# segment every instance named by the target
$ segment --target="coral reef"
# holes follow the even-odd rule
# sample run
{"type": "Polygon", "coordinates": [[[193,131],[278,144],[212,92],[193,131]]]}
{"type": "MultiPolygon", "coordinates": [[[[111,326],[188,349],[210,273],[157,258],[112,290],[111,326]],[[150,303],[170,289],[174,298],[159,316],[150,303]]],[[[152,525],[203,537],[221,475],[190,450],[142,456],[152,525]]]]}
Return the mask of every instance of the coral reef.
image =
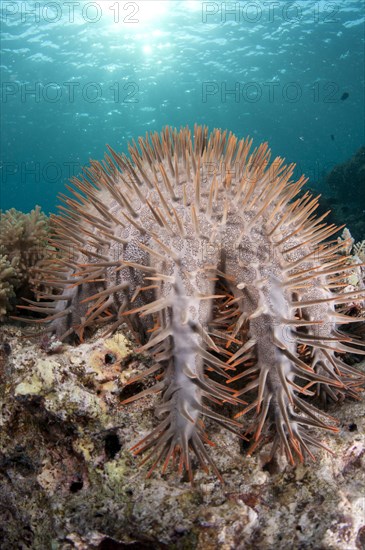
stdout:
{"type": "MultiPolygon", "coordinates": [[[[365,240],[356,243],[349,230],[345,228],[341,236],[336,240],[341,246],[340,252],[342,251],[344,255],[348,256],[348,265],[354,266],[348,272],[341,282],[346,292],[351,292],[357,289],[365,289],[365,240]]],[[[361,297],[355,297],[353,301],[342,306],[341,313],[348,314],[355,317],[364,316],[365,306],[365,298],[361,297]]],[[[357,318],[356,326],[351,327],[352,334],[357,336],[365,340],[365,321],[359,322],[357,318]]]]}
{"type": "Polygon", "coordinates": [[[334,190],[336,195],[341,201],[350,202],[355,205],[361,203],[363,206],[364,202],[365,158],[365,146],[362,146],[349,160],[334,167],[326,178],[329,187],[334,190]]]}
{"type": "MultiPolygon", "coordinates": [[[[348,266],[352,265],[353,269],[349,269],[342,281],[343,284],[347,284],[344,289],[345,292],[350,292],[365,288],[365,260],[364,247],[365,241],[356,243],[347,227],[345,228],[341,236],[336,240],[341,246],[340,250],[348,259],[348,266]]],[[[354,298],[353,302],[349,302],[345,307],[342,307],[342,311],[350,311],[353,306],[356,310],[351,312],[353,316],[357,311],[359,315],[365,309],[365,298],[360,296],[359,298],[354,298]]]]}
{"type": "Polygon", "coordinates": [[[365,240],[362,241],[357,243],[353,245],[354,254],[358,257],[361,262],[365,263],[365,240]]]}
{"type": "Polygon", "coordinates": [[[8,256],[0,254],[0,321],[4,318],[7,312],[11,307],[11,299],[15,297],[15,289],[18,284],[17,261],[15,257],[10,264],[7,257],[8,256]]]}
{"type": "Polygon", "coordinates": [[[349,160],[334,167],[325,177],[323,182],[330,190],[332,197],[327,197],[327,201],[331,208],[333,218],[340,220],[345,219],[356,239],[361,239],[365,233],[365,217],[364,213],[365,207],[365,146],[362,146],[349,160]]]}
{"type": "Polygon", "coordinates": [[[5,212],[0,211],[0,318],[4,316],[13,306],[12,302],[15,296],[30,296],[33,288],[32,279],[34,275],[32,268],[34,268],[38,262],[46,257],[48,253],[48,245],[49,229],[47,216],[41,212],[41,208],[37,206],[28,214],[12,209],[5,212]]]}
{"type": "MultiPolygon", "coordinates": [[[[148,395],[126,407],[122,405],[123,399],[137,390],[130,381],[150,366],[150,359],[135,354],[132,343],[119,331],[105,343],[100,330],[86,342],[76,347],[66,344],[56,353],[39,350],[39,344],[24,338],[18,327],[3,325],[4,352],[1,365],[0,408],[0,545],[4,550],[18,548],[74,550],[117,548],[146,549],[247,550],[283,548],[354,550],[363,548],[365,539],[364,495],[365,421],[362,402],[331,405],[328,412],[340,419],[340,435],[323,434],[323,443],[331,446],[334,456],[321,451],[319,463],[284,468],[280,458],[266,468],[258,455],[247,457],[244,443],[220,426],[214,426],[216,445],[210,451],[225,480],[223,486],[212,473],[196,472],[195,485],[172,477],[166,478],[159,475],[147,480],[129,450],[142,432],[146,434],[153,429],[157,395],[148,395]]],[[[147,389],[149,381],[134,383],[147,389]]],[[[208,428],[214,428],[208,418],[208,428]]],[[[365,370],[364,363],[357,368],[365,370]]]]}
{"type": "Polygon", "coordinates": [[[102,163],[92,162],[79,179],[73,178],[72,198],[64,196],[60,216],[52,218],[53,247],[66,253],[62,259],[55,257],[36,270],[48,289],[22,309],[44,314],[45,332],[62,341],[75,335],[82,341],[90,330],[105,325],[110,335],[126,321],[154,360],[151,366],[134,379],[134,385],[147,375],[157,374],[156,384],[124,400],[129,403],[152,393],[162,392],[162,401],[156,411],[160,423],[134,447],[135,454],[145,453],[144,461],[150,461],[149,476],[158,464],[165,473],[171,463],[191,479],[194,460],[206,471],[209,465],[220,476],[207,447],[210,443],[203,421],[213,420],[244,440],[250,438],[249,454],[271,439],[274,445],[266,460],[284,453],[291,464],[309,457],[324,444],[313,428],[338,432],[336,421],[314,405],[315,396],[319,405],[359,396],[364,380],[363,374],[344,360],[344,353],[364,354],[364,343],[338,327],[355,322],[353,317],[337,310],[364,298],[364,288],[343,289],[343,280],[354,267],[340,250],[344,245],[329,240],[340,228],[324,221],[326,215],[315,216],[318,200],[307,192],[297,198],[307,179],[291,180],[295,165],[286,166],[282,158],[270,159],[270,150],[265,142],[252,151],[252,142],[215,129],[210,135],[206,127],[195,126],[193,138],[189,129],[165,129],[159,134],[153,133],[129,147],[129,157],[110,150],[102,163]]]}

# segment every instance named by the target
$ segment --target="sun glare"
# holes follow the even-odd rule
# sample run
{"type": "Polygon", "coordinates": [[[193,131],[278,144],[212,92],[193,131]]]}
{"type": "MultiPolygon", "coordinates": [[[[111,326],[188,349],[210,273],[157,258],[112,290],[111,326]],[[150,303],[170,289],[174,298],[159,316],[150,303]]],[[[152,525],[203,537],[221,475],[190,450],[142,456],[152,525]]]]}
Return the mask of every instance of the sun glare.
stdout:
{"type": "Polygon", "coordinates": [[[182,2],[185,9],[192,11],[201,11],[202,9],[202,3],[198,1],[194,0],[183,0],[183,2],[182,2]]]}
{"type": "Polygon", "coordinates": [[[181,1],[173,0],[136,0],[116,1],[108,0],[103,3],[103,12],[107,17],[108,32],[112,33],[121,34],[132,42],[139,44],[139,51],[148,57],[158,50],[171,47],[171,40],[169,40],[168,20],[169,16],[173,17],[177,13],[176,8],[184,12],[192,9],[192,5],[197,3],[185,0],[181,1]]]}
{"type": "Polygon", "coordinates": [[[152,53],[152,48],[149,44],[145,44],[147,45],[144,45],[142,49],[145,54],[149,54],[152,53]]]}
{"type": "Polygon", "coordinates": [[[117,32],[121,30],[126,31],[139,31],[153,28],[155,25],[160,26],[163,19],[174,2],[171,0],[113,1],[108,0],[107,2],[103,2],[103,9],[109,20],[110,30],[117,32]]]}

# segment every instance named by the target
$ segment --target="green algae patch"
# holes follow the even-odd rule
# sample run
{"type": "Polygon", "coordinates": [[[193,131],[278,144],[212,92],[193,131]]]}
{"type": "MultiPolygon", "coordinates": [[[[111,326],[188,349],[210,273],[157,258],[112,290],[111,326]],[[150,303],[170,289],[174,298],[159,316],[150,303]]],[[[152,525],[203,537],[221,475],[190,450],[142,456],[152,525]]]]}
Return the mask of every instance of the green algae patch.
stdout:
{"type": "Polygon", "coordinates": [[[22,395],[22,396],[29,395],[38,395],[42,390],[42,383],[40,379],[36,376],[34,376],[27,382],[23,382],[17,385],[14,392],[15,396],[22,395]]]}
{"type": "Polygon", "coordinates": [[[123,459],[115,460],[108,462],[104,465],[104,472],[108,478],[108,482],[112,484],[124,484],[126,481],[126,474],[129,469],[123,459]]]}
{"type": "Polygon", "coordinates": [[[14,395],[38,395],[47,393],[52,390],[59,381],[59,375],[58,373],[59,365],[56,361],[49,359],[39,359],[34,366],[31,373],[28,373],[24,380],[15,387],[14,395]]]}

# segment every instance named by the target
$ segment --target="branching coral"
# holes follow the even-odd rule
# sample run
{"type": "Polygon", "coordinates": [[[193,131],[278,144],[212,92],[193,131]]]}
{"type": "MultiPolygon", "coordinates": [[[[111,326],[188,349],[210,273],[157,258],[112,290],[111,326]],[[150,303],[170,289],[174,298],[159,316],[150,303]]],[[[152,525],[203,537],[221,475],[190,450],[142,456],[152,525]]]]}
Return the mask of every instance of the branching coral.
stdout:
{"type": "Polygon", "coordinates": [[[347,273],[347,275],[343,280],[354,287],[364,288],[365,284],[365,268],[363,264],[365,263],[365,240],[362,241],[355,244],[355,241],[348,228],[345,228],[341,236],[337,240],[338,244],[342,245],[340,251],[344,255],[348,257],[348,262],[353,265],[353,269],[347,273]]]}
{"type": "Polygon", "coordinates": [[[1,258],[0,265],[0,277],[1,315],[5,315],[11,307],[10,299],[16,294],[27,295],[32,288],[32,269],[39,261],[47,256],[47,243],[49,234],[48,219],[38,206],[28,214],[12,209],[5,212],[0,211],[0,254],[1,258]]]}
{"type": "Polygon", "coordinates": [[[4,317],[11,306],[11,299],[15,297],[15,289],[18,284],[17,265],[17,260],[13,258],[12,263],[8,262],[7,256],[0,254],[0,320],[4,317]]]}
{"type": "Polygon", "coordinates": [[[354,254],[359,258],[361,262],[365,262],[365,240],[362,241],[355,244],[354,243],[353,250],[354,254]]]}

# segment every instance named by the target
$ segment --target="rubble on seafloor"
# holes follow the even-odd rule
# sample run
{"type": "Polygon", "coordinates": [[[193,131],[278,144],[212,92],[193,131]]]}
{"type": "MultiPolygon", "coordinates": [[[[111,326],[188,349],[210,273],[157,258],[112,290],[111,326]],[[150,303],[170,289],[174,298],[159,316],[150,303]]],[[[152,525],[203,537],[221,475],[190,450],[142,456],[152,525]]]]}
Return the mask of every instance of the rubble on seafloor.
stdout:
{"type": "MultiPolygon", "coordinates": [[[[147,396],[125,406],[121,402],[146,384],[149,380],[128,385],[128,381],[148,365],[149,359],[134,352],[132,343],[120,332],[105,341],[98,332],[86,343],[75,346],[25,337],[17,325],[3,325],[0,355],[1,440],[0,445],[0,547],[5,550],[18,548],[71,550],[132,548],[137,549],[263,549],[280,548],[352,550],[365,547],[365,425],[364,402],[347,401],[333,406],[329,411],[341,421],[339,435],[322,433],[322,441],[335,453],[318,452],[317,461],[295,467],[283,465],[280,460],[263,467],[262,453],[248,458],[237,436],[207,422],[207,428],[217,446],[210,451],[225,481],[224,486],[213,475],[197,469],[193,486],[173,472],[163,477],[157,472],[146,480],[147,466],[138,467],[139,460],[129,449],[155,426],[153,408],[159,396],[147,396]]],[[[365,369],[364,362],[357,367],[365,369]]]]}

